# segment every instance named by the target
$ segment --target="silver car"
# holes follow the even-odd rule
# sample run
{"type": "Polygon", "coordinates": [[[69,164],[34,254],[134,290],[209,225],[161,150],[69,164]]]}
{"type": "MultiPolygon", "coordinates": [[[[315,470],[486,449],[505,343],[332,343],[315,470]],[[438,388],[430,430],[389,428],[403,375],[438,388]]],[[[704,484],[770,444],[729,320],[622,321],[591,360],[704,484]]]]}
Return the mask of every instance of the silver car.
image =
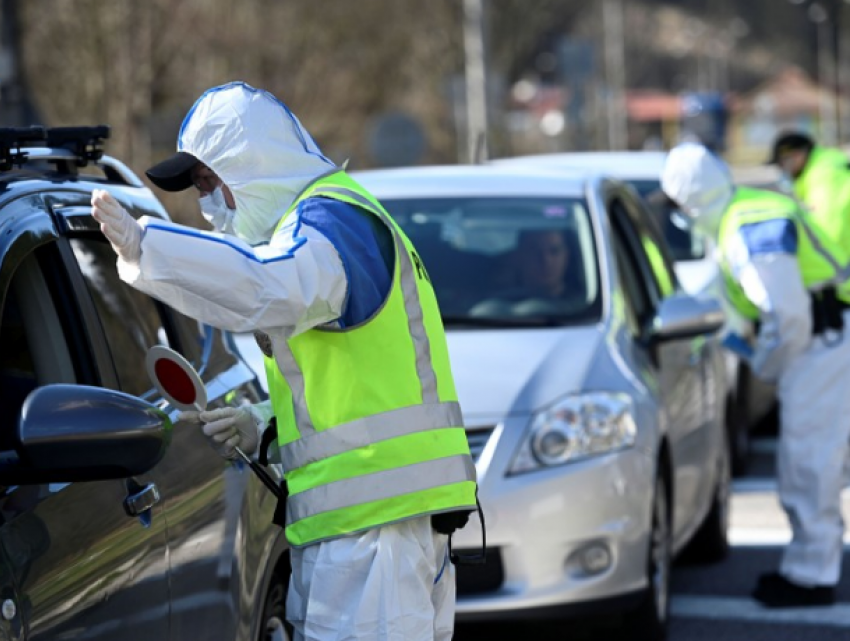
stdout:
{"type": "MultiPolygon", "coordinates": [[[[579,174],[565,180],[564,174],[493,167],[454,166],[356,172],[352,175],[378,197],[415,244],[438,295],[447,331],[453,372],[477,468],[487,533],[487,564],[458,567],[458,617],[464,619],[521,616],[543,609],[585,615],[601,605],[624,613],[623,623],[653,639],[660,637],[666,623],[671,558],[687,546],[708,559],[725,555],[730,466],[723,427],[723,363],[713,334],[724,318],[717,301],[693,299],[679,289],[669,256],[654,249],[664,245],[634,192],[619,182],[579,174]]],[[[481,545],[478,519],[455,535],[454,548],[472,553],[481,545]]]]}
{"type": "MultiPolygon", "coordinates": [[[[662,195],[660,189],[660,176],[667,153],[660,151],[599,151],[543,154],[500,159],[492,162],[501,165],[534,165],[547,170],[558,169],[574,171],[578,168],[594,171],[629,183],[648,202],[657,218],[674,261],[674,268],[684,290],[691,295],[722,297],[722,277],[715,255],[715,246],[713,240],[684,225],[681,216],[662,195]]],[[[730,352],[726,352],[727,380],[726,420],[731,449],[733,473],[743,475],[748,465],[751,432],[767,418],[776,404],[775,387],[759,380],[744,362],[730,352]]],[[[733,172],[736,183],[769,186],[770,172],[760,168],[736,168],[733,172]]],[[[754,337],[755,329],[752,323],[730,306],[726,306],[727,323],[737,334],[754,337]]]]}

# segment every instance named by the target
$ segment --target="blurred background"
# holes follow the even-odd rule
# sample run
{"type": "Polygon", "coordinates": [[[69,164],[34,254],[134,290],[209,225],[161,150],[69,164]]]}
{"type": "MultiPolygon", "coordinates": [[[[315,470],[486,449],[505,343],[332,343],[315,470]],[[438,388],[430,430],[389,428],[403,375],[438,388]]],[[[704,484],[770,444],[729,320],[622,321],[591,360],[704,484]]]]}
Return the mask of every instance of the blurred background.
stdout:
{"type": "MultiPolygon", "coordinates": [[[[110,124],[113,134],[106,150],[140,172],[174,149],[182,117],[205,89],[234,79],[272,91],[289,105],[329,156],[354,168],[458,162],[539,152],[602,149],[665,149],[687,137],[697,137],[737,165],[762,164],[775,133],[789,127],[810,131],[822,144],[846,146],[850,141],[850,7],[846,0],[681,0],[674,2],[647,0],[429,0],[425,2],[390,0],[243,0],[237,3],[221,0],[0,0],[0,124],[110,124]]],[[[201,221],[185,194],[164,200],[180,222],[201,221]]]]}

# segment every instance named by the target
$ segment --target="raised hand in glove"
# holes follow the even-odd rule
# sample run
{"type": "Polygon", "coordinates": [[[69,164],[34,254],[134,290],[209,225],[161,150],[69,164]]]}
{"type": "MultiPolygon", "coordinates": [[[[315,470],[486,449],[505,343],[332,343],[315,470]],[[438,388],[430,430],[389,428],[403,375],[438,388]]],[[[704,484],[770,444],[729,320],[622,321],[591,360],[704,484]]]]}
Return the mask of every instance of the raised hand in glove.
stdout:
{"type": "Polygon", "coordinates": [[[100,224],[101,230],[110,242],[114,250],[125,262],[138,265],[140,258],[142,229],[136,220],[105,190],[93,190],[91,202],[92,207],[91,214],[100,224]]]}
{"type": "Polygon", "coordinates": [[[201,423],[203,432],[208,438],[212,446],[219,455],[227,459],[234,459],[239,456],[236,452],[237,447],[250,457],[258,448],[263,428],[262,419],[247,406],[240,407],[229,407],[199,412],[181,412],[179,420],[201,423]]]}

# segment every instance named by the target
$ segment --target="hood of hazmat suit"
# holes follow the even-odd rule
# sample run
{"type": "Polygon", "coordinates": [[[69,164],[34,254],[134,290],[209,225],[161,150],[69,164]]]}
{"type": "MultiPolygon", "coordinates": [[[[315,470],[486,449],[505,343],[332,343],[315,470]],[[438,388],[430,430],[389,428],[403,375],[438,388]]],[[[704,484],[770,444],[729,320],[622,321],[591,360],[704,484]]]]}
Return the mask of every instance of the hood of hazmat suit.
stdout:
{"type": "Polygon", "coordinates": [[[197,100],[184,119],[178,138],[178,150],[191,154],[215,172],[233,193],[236,209],[231,223],[233,234],[252,245],[269,241],[280,219],[300,193],[317,178],[336,169],[335,164],[323,155],[310,135],[291,111],[273,95],[241,82],[234,82],[210,89],[197,100]]]}
{"type": "Polygon", "coordinates": [[[669,153],[662,168],[661,187],[665,194],[682,208],[683,213],[689,217],[696,228],[713,238],[717,238],[721,220],[726,210],[732,201],[735,190],[730,171],[723,161],[702,145],[694,143],[685,143],[674,147],[669,153]]]}

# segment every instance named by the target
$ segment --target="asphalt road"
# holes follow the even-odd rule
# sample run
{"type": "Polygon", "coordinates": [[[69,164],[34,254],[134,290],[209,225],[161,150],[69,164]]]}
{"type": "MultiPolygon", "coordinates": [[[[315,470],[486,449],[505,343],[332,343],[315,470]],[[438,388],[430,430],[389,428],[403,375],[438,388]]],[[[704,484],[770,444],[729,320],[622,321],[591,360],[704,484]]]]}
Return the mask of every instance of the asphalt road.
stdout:
{"type": "MultiPolygon", "coordinates": [[[[732,505],[730,540],[733,546],[729,557],[722,563],[710,566],[676,564],[672,579],[671,620],[668,641],[847,641],[850,637],[850,556],[847,552],[850,536],[845,536],[845,562],[842,582],[839,588],[839,603],[831,607],[788,610],[766,610],[748,596],[757,576],[777,568],[783,544],[791,538],[787,522],[777,500],[773,472],[773,439],[766,438],[758,440],[748,476],[735,481],[732,505]]],[[[556,623],[538,624],[458,625],[455,641],[486,639],[492,641],[552,639],[576,641],[608,641],[604,624],[571,621],[556,623]]],[[[844,493],[844,518],[850,523],[850,489],[844,493]]]]}

